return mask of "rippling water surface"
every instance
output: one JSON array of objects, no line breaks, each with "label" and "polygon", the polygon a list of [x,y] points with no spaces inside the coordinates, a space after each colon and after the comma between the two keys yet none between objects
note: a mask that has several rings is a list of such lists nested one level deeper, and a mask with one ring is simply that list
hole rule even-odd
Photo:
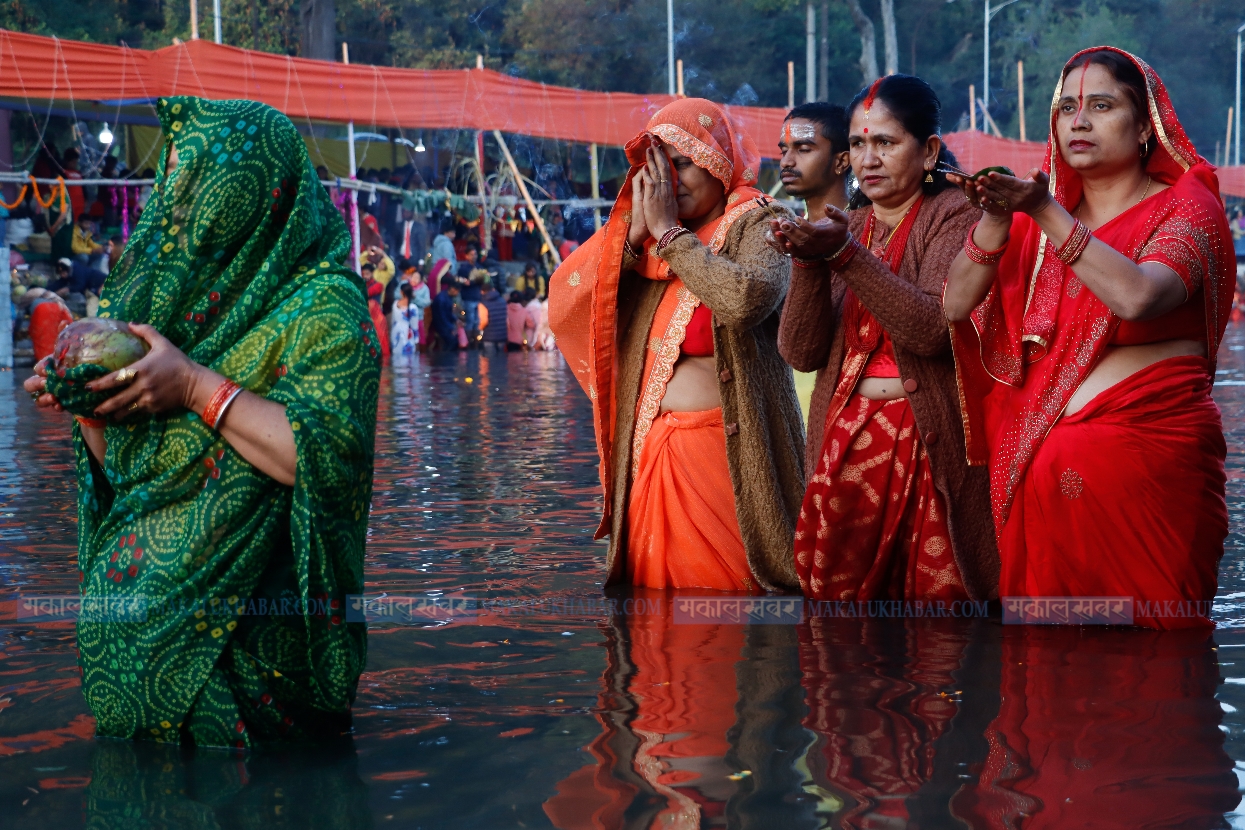
[{"label": "rippling water surface", "polygon": [[1245,827],[1237,813],[1245,771],[1245,584],[1242,447],[1245,442],[1245,328],[1229,329],[1216,394],[1229,435],[1229,495],[1233,531],[1221,569],[1215,633],[1004,627],[994,621],[809,620],[799,625],[675,625],[670,595],[644,591],[602,598],[603,545],[590,539],[597,520],[596,461],[588,402],[555,354],[437,355],[385,372],[366,578],[370,594],[469,597],[490,601],[475,620],[370,627],[368,668],[359,686],[354,746],[347,751],[249,756],[92,740],[93,724],[79,692],[72,627],[15,622],[14,595],[76,592],[73,482],[66,416],[37,412],[16,386],[24,372],[0,373],[0,815],[5,827],[369,828],[1024,827]]}]

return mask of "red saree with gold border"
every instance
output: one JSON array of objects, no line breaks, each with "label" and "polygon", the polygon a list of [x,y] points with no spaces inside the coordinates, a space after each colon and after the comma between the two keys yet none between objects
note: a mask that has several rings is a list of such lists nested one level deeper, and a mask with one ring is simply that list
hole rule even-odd
[{"label": "red saree with gold border", "polygon": [[[1176,358],[1160,361],[1102,392],[1073,416],[1063,414],[1069,400],[1102,358],[1121,322],[1054,254],[1054,247],[1029,216],[1017,215],[995,285],[968,320],[952,326],[970,464],[990,464],[992,504],[1002,563],[1000,596],[1132,596],[1137,624],[1168,628],[1207,623],[1204,613],[1160,618],[1136,603],[1211,601],[1227,526],[1224,466],[1225,450],[1218,410],[1209,395],[1215,357],[1230,312],[1235,280],[1235,257],[1213,167],[1198,155],[1179,123],[1161,80],[1141,59],[1113,49],[1133,61],[1148,82],[1150,118],[1158,141],[1145,166],[1154,181],[1170,185],[1095,231],[1094,236],[1137,262],[1155,261],[1171,267],[1184,280],[1190,300],[1204,305],[1207,358]],[[1054,95],[1046,163],[1053,198],[1070,211],[1081,201],[1081,179],[1059,154],[1055,127],[1062,80]]]}]

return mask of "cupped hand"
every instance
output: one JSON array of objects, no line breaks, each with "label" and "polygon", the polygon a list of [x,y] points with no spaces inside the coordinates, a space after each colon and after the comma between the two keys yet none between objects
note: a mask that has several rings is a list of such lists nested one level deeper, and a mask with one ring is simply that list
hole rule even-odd
[{"label": "cupped hand", "polygon": [[[106,375],[88,384],[90,391],[102,391],[117,388],[121,390],[95,409],[96,416],[120,419],[136,413],[157,414],[180,408],[188,408],[197,378],[209,370],[191,360],[151,325],[130,323],[130,331],[146,341],[150,348],[148,354],[124,369]],[[123,378],[117,376],[122,372],[127,372]]]},{"label": "cupped hand", "polygon": [[847,241],[849,232],[849,220],[846,213],[836,207],[825,205],[825,218],[813,223],[797,217],[787,217],[771,220],[767,241],[775,250],[795,258],[812,260],[828,258],[839,252]]},{"label": "cupped hand", "polygon": [[51,408],[60,412],[63,408],[55,397],[46,391],[47,366],[50,360],[50,356],[41,359],[32,367],[35,374],[23,381],[23,387],[26,392],[30,393],[36,405],[42,408]]},{"label": "cupped hand", "polygon": [[987,213],[997,216],[1008,216],[1014,212],[1020,212],[1036,216],[1052,202],[1048,188],[1049,176],[1037,168],[1033,168],[1022,179],[995,172],[971,180],[954,174],[947,174],[948,180],[960,186],[968,200]]},{"label": "cupped hand", "polygon": [[658,139],[655,138],[646,151],[646,162],[643,174],[642,188],[645,219],[649,233],[658,240],[667,232],[678,225],[678,207],[671,164]]}]

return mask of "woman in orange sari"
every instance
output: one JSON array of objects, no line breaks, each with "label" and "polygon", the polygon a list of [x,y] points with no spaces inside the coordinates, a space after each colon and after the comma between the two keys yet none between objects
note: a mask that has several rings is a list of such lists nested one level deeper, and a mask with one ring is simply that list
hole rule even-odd
[{"label": "woman in orange sari", "polygon": [[1132,597],[1135,623],[1160,628],[1205,625],[1217,584],[1217,569],[1229,523],[1225,503],[1225,445],[1218,409],[1210,397],[1216,353],[1224,331],[1235,285],[1235,257],[1214,171],[1189,143],[1159,77],[1142,60],[1108,46],[1080,52],[1067,64],[1054,97],[1046,164],[1023,179],[996,173],[963,183],[967,195],[987,211],[950,270],[944,308],[954,327],[971,462],[990,465],[992,506],[1002,560],[1001,595],[1015,597]]},{"label": "woman in orange sari", "polygon": [[596,536],[610,535],[606,579],[657,588],[692,587],[751,592],[795,585],[791,543],[802,490],[802,425],[792,377],[777,350],[778,311],[787,290],[791,265],[765,242],[766,219],[779,209],[754,187],[760,158],[754,143],[715,103],[687,98],[665,106],[626,148],[631,170],[606,226],[567,258],[550,280],[549,317],[558,345],[593,404],[605,512]]}]

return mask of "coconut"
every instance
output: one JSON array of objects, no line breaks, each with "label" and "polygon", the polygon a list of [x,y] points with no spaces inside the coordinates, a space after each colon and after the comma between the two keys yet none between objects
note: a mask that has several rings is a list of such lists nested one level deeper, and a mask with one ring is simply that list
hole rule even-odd
[{"label": "coconut", "polygon": [[53,359],[58,369],[69,369],[82,364],[92,364],[101,366],[111,372],[122,368],[142,358],[149,351],[146,342],[131,332],[125,322],[104,318],[84,318],[68,325],[58,336],[53,351]]}]

